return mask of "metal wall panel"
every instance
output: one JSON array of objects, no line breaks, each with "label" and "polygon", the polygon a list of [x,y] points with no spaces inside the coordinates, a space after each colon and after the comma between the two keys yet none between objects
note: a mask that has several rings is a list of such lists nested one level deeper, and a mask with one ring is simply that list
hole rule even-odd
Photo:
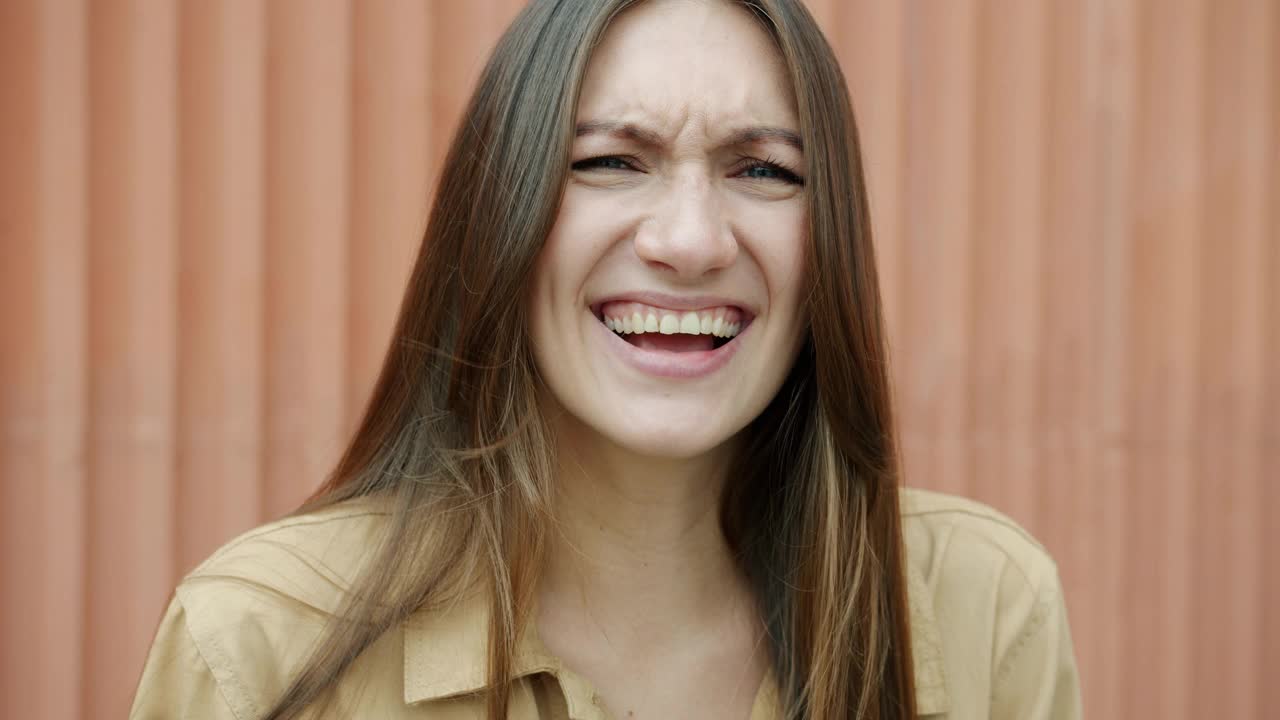
[{"label": "metal wall panel", "polygon": [[[908,482],[983,499],[1026,525],[1056,556],[1064,579],[1090,717],[1259,718],[1280,699],[1280,564],[1267,549],[1280,547],[1280,121],[1280,4],[1270,0],[902,0],[812,0],[811,6],[843,61],[863,132]],[[176,579],[229,537],[292,508],[328,471],[363,405],[384,351],[441,157],[485,55],[520,2],[373,1],[9,0],[0,9],[0,471],[0,717],[89,718],[123,716],[158,616]]]}]

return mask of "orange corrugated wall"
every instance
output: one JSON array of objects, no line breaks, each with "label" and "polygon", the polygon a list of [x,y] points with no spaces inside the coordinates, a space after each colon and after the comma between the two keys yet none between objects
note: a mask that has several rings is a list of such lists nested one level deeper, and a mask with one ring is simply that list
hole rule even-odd
[{"label": "orange corrugated wall", "polygon": [[[1090,718],[1264,718],[1280,704],[1280,416],[1280,6],[1270,0],[814,0],[810,5],[840,52],[857,105],[868,160],[909,481],[978,497],[1008,512],[1043,539],[1062,567]],[[15,718],[121,718],[160,612],[176,579],[230,536],[292,508],[329,470],[369,390],[425,217],[428,193],[450,132],[486,53],[519,1],[261,0],[6,0],[0,4],[0,601],[0,716]]]}]

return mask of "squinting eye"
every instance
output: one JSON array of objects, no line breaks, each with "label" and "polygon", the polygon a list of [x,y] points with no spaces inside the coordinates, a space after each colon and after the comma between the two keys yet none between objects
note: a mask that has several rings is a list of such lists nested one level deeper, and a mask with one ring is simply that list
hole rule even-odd
[{"label": "squinting eye", "polygon": [[748,179],[759,180],[778,181],[802,186],[805,182],[798,175],[772,162],[756,160],[750,160],[743,169],[739,171],[739,175]]},{"label": "squinting eye", "polygon": [[574,170],[590,170],[594,169],[615,170],[630,170],[634,168],[622,158],[615,156],[603,156],[583,160],[573,163],[571,167]]}]

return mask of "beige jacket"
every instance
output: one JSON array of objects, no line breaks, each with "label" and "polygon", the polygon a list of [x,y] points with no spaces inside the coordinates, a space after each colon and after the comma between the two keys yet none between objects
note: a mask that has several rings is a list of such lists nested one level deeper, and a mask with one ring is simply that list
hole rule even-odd
[{"label": "beige jacket", "polygon": [[[1055,565],[1042,546],[1010,519],[977,502],[908,488],[902,500],[918,710],[922,716],[959,719],[1068,720],[1081,717],[1081,697],[1063,597]],[[336,607],[347,577],[351,576],[384,513],[370,505],[350,504],[265,525],[227,544],[181,582],[159,627],[134,702],[131,719],[247,720],[259,718],[282,690],[322,627],[323,613]],[[482,718],[487,618],[485,602],[463,602],[446,611],[420,612],[370,647],[340,681],[336,696],[345,717],[452,720]],[[521,639],[514,663],[518,681],[510,717],[600,720],[607,718],[589,682],[566,667],[540,644],[535,632]],[[780,718],[774,677],[767,676],[757,693],[751,720]]]}]

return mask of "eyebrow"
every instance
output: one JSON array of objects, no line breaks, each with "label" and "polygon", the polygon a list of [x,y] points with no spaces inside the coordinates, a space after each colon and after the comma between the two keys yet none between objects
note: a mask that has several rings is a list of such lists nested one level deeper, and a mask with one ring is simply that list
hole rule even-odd
[{"label": "eyebrow", "polygon": [[[603,134],[628,139],[650,147],[660,147],[663,143],[663,138],[656,132],[631,123],[604,121],[589,121],[576,124],[576,137],[598,134]],[[765,126],[752,126],[734,131],[727,138],[723,146],[745,145],[771,141],[780,142],[803,152],[803,143],[798,133],[785,128]]]}]

